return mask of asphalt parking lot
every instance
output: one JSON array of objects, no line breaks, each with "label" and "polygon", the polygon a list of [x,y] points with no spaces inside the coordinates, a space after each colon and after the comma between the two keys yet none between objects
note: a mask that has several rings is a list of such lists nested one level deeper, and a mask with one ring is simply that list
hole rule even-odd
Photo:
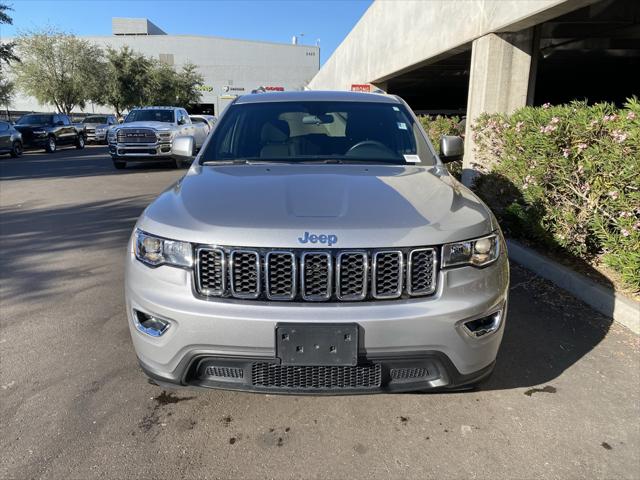
[{"label": "asphalt parking lot", "polygon": [[1,283],[0,376],[0,478],[9,478],[451,478],[640,478],[640,358],[638,337],[516,265],[512,266],[510,316],[494,376],[479,391],[453,394],[414,394],[330,397],[282,396],[202,390],[166,391],[148,382],[137,366],[126,323],[123,302],[123,267],[126,241],[138,215],[154,197],[185,172],[159,164],[135,166],[119,172],[113,169],[105,147],[90,147],[81,152],[70,148],[52,155],[33,152],[19,159],[0,158]]}]

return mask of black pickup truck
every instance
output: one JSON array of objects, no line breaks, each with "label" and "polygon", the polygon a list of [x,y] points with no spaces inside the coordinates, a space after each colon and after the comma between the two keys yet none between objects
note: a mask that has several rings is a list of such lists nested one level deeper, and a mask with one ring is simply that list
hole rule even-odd
[{"label": "black pickup truck", "polygon": [[56,151],[58,146],[67,145],[73,145],[80,149],[84,148],[86,140],[85,126],[71,123],[68,116],[63,114],[28,114],[21,117],[14,126],[22,135],[23,144],[25,148],[42,148],[51,153]]}]

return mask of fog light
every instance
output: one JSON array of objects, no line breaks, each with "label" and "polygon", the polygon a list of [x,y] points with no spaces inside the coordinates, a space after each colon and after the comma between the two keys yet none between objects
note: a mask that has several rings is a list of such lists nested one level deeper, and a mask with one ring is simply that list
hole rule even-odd
[{"label": "fog light", "polygon": [[500,310],[490,315],[477,319],[469,321],[463,323],[463,327],[466,333],[475,338],[479,338],[497,331],[500,327],[501,323],[502,311]]},{"label": "fog light", "polygon": [[137,329],[143,333],[155,337],[159,337],[163,335],[171,325],[170,322],[160,318],[135,310],[134,311],[134,322]]}]

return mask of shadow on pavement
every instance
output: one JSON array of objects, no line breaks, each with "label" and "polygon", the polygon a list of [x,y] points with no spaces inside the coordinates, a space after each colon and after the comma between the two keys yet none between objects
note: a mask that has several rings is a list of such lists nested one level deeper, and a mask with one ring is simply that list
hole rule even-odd
[{"label": "shadow on pavement", "polygon": [[[482,389],[504,389],[545,384],[556,378],[573,365],[602,341],[612,324],[613,311],[604,316],[548,281],[511,262],[512,272],[509,311],[504,338],[493,377],[484,385]],[[537,246],[545,254],[612,290],[616,289],[611,281],[582,259],[573,255],[557,243],[545,225],[547,213],[542,205],[529,203],[519,188],[503,175],[492,173],[482,176],[475,186],[476,193],[487,202],[498,218],[505,235]]]},{"label": "shadow on pavement", "polygon": [[[0,208],[0,277],[2,281],[2,297],[15,303],[46,297],[55,293],[65,281],[86,276],[88,281],[100,282],[100,271],[104,268],[111,268],[113,262],[120,262],[129,236],[138,217],[146,206],[153,200],[154,195],[142,195],[130,197],[50,208],[39,208],[27,202],[21,205]],[[120,255],[113,255],[112,249],[119,249]]]},{"label": "shadow on pavement", "polygon": [[166,162],[148,162],[130,163],[124,170],[116,170],[106,147],[102,146],[90,146],[81,151],[74,148],[66,148],[50,154],[34,151],[28,152],[20,158],[14,159],[8,157],[0,159],[0,179],[4,181],[13,180],[54,178],[68,178],[104,175],[120,175],[130,173],[138,173],[146,171],[175,170],[174,166]]}]

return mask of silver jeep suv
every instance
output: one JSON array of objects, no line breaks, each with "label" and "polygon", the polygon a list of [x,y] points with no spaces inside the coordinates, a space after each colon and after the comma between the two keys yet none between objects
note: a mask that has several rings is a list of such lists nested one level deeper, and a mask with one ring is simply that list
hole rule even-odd
[{"label": "silver jeep suv", "polygon": [[[470,388],[491,374],[503,333],[506,317],[509,271],[503,236],[491,211],[471,192],[450,176],[442,163],[462,156],[461,138],[448,136],[441,140],[443,156],[439,158],[415,116],[405,102],[396,96],[341,92],[296,92],[247,95],[237,98],[224,113],[187,174],[157,198],[141,215],[131,237],[126,264],[126,307],[133,342],[143,371],[160,384],[291,393],[358,393]],[[193,150],[193,137],[174,138],[173,155],[187,158]]]}]

